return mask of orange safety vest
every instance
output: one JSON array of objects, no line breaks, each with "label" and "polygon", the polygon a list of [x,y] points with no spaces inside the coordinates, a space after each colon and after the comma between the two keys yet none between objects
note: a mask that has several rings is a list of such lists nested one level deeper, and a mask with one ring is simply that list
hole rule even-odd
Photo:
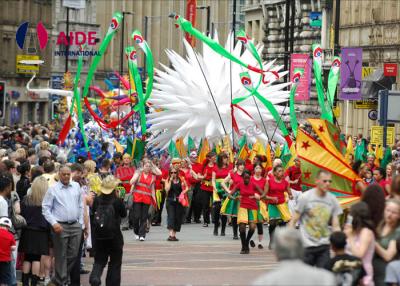
[{"label": "orange safety vest", "polygon": [[135,186],[135,188],[133,191],[134,195],[133,196],[133,201],[136,203],[152,204],[153,203],[153,199],[152,184],[155,180],[155,176],[151,173],[147,175],[146,179],[143,173],[142,173],[138,181]]}]

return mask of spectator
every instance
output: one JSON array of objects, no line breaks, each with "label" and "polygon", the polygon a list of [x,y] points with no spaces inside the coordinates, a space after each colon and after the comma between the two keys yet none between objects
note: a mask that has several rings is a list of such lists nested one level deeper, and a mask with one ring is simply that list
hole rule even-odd
[{"label": "spectator", "polygon": [[386,267],[388,262],[390,262],[396,256],[397,252],[396,245],[396,241],[400,236],[400,201],[392,199],[387,201],[384,212],[384,216],[383,220],[380,224],[377,229],[377,237],[378,237],[375,249],[375,255],[373,260],[374,274],[374,278],[375,286],[384,286],[385,272]]},{"label": "spectator", "polygon": [[348,217],[348,222],[345,227],[345,232],[347,236],[347,251],[351,254],[361,259],[364,268],[367,274],[363,278],[362,284],[365,286],[373,286],[373,271],[372,262],[375,246],[374,224],[373,224],[368,206],[365,202],[359,202],[350,207],[350,214]]},{"label": "spectator", "polygon": [[79,246],[81,237],[83,220],[83,205],[82,194],[78,183],[70,181],[71,177],[71,169],[67,166],[61,166],[59,172],[59,179],[61,180],[48,190],[44,198],[42,206],[43,208],[43,215],[52,227],[52,235],[54,247],[55,266],[54,273],[50,285],[62,285],[66,284],[74,263],[79,251]]},{"label": "spectator", "polygon": [[121,196],[114,190],[120,182],[114,176],[110,175],[103,179],[101,190],[101,195],[95,198],[93,205],[93,210],[95,217],[93,238],[96,242],[94,243],[95,249],[95,256],[93,268],[90,276],[89,281],[92,286],[96,286],[101,285],[101,278],[103,270],[109,259],[106,281],[107,286],[121,285],[121,268],[124,242],[122,233],[120,229],[121,218],[126,217],[127,213],[123,201],[119,197]]},{"label": "spectator", "polygon": [[375,183],[381,186],[385,193],[385,197],[389,195],[389,191],[387,187],[388,184],[387,183],[385,179],[386,175],[385,169],[378,167],[373,170],[373,175]]},{"label": "spectator", "polygon": [[8,198],[10,197],[12,190],[13,182],[10,177],[5,174],[6,173],[1,173],[0,176],[0,217],[8,217]]},{"label": "spectator", "polygon": [[386,268],[385,281],[386,285],[391,286],[396,286],[400,285],[400,239],[399,237],[396,241],[397,257],[397,259],[389,263]]},{"label": "spectator", "polygon": [[28,176],[29,176],[30,169],[31,167],[29,162],[27,161],[22,162],[17,168],[18,173],[20,174],[20,178],[16,185],[16,190],[20,200],[24,200],[23,199],[27,193],[27,192],[30,187],[30,180]]},{"label": "spectator", "polygon": [[392,199],[396,199],[400,200],[400,176],[399,174],[395,176],[394,176],[392,180],[391,191],[390,196]]},{"label": "spectator", "polygon": [[46,178],[49,187],[52,187],[56,182],[56,178],[55,165],[53,161],[48,161],[44,163],[43,168],[44,172],[43,177]]},{"label": "spectator", "polygon": [[4,217],[0,217],[0,285],[12,285],[12,276],[11,263],[12,257],[11,252],[16,249],[16,244],[15,240],[13,236],[9,231],[12,226],[11,220],[9,218],[2,216]]},{"label": "spectator", "polygon": [[359,285],[361,281],[365,274],[364,268],[360,259],[354,256],[345,253],[346,241],[346,237],[345,233],[337,231],[331,234],[330,239],[331,247],[334,257],[330,259],[327,265],[327,269],[335,274],[336,281],[336,285],[340,286],[351,285]]},{"label": "spectator", "polygon": [[362,195],[362,196],[361,200],[367,204],[369,208],[371,216],[371,218],[374,224],[374,226],[378,226],[378,224],[382,221],[383,217],[383,214],[385,206],[385,197],[384,193],[382,189],[379,185],[375,184],[373,184],[368,186]]},{"label": "spectator", "polygon": [[303,249],[302,238],[297,230],[286,228],[276,230],[274,239],[275,243],[274,251],[279,263],[278,267],[274,270],[260,276],[252,285],[271,285],[275,286],[280,285],[306,285],[310,286],[315,285],[321,286],[325,285],[330,286],[335,285],[335,280],[334,275],[325,270],[314,268],[302,262],[303,256]]},{"label": "spectator", "polygon": [[[49,242],[50,236],[48,224],[42,213],[42,202],[48,188],[48,182],[43,176],[39,176],[33,181],[30,194],[26,195],[21,205],[21,215],[26,219],[27,225],[22,232],[20,243],[20,251],[24,253],[24,258],[22,280],[23,286],[31,285],[36,286],[39,280],[41,255],[49,255]],[[31,284],[29,284],[29,276],[30,272],[32,273],[31,280]]]},{"label": "spectator", "polygon": [[104,159],[101,164],[101,167],[98,173],[102,179],[108,176],[109,175],[111,175],[111,169],[110,171],[111,165],[111,161],[108,159]]},{"label": "spectator", "polygon": [[329,238],[331,230],[336,231],[340,230],[338,216],[343,212],[335,196],[329,192],[329,188],[332,181],[332,177],[330,173],[324,170],[320,170],[317,175],[316,187],[300,195],[293,219],[289,222],[293,228],[300,219],[300,228],[305,248],[304,262],[310,265],[320,267],[324,267],[329,259]]}]

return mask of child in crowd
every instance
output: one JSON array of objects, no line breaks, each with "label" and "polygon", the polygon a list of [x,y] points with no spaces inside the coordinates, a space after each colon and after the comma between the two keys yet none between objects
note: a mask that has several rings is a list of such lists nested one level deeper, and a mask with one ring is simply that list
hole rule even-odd
[{"label": "child in crowd", "polygon": [[371,169],[367,168],[365,172],[365,176],[364,180],[367,185],[369,185],[375,182],[374,181],[373,175]]},{"label": "child in crowd", "polygon": [[397,254],[397,258],[389,263],[386,268],[385,283],[388,285],[392,286],[396,285],[400,285],[400,239],[399,237],[396,241]]},{"label": "child in crowd", "polygon": [[359,284],[365,273],[361,260],[355,256],[349,255],[345,253],[346,241],[346,237],[345,233],[341,232],[335,232],[330,236],[331,250],[334,254],[334,257],[330,259],[330,260],[326,266],[326,269],[333,272],[335,275],[337,283],[336,285],[347,286],[359,285]]},{"label": "child in crowd", "polygon": [[12,226],[11,220],[7,217],[1,217],[0,220],[0,286],[6,285],[10,285],[11,275],[11,252],[16,249],[16,242],[13,235],[8,231]]}]

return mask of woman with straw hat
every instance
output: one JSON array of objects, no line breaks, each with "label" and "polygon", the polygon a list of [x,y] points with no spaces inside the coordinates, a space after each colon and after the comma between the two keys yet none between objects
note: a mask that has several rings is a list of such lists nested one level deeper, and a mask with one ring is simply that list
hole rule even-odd
[{"label": "woman with straw hat", "polygon": [[91,273],[89,281],[92,286],[96,286],[101,285],[101,278],[103,270],[108,261],[108,271],[106,281],[106,285],[120,285],[121,279],[121,271],[123,248],[124,243],[122,233],[120,229],[121,218],[123,218],[127,215],[124,203],[116,189],[121,180],[115,178],[112,174],[103,179],[100,191],[101,195],[95,198],[93,205],[93,211],[95,215],[93,240],[96,240],[95,249],[94,265]]}]

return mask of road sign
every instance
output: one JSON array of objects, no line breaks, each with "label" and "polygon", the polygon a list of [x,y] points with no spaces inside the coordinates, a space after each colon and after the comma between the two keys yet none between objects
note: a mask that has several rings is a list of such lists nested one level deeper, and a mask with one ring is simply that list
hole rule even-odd
[{"label": "road sign", "polygon": [[[370,143],[375,145],[379,145],[383,146],[383,132],[384,134],[383,126],[372,126],[371,129],[371,139]],[[387,145],[394,145],[395,143],[395,128],[393,127],[387,127]]]},{"label": "road sign", "polygon": [[317,28],[321,28],[322,24],[322,13],[320,12],[310,12],[310,26],[313,27]]},{"label": "road sign", "polygon": [[40,60],[39,56],[35,55],[17,55],[16,58],[16,73],[23,74],[30,74],[39,73],[39,65],[32,65],[24,64],[20,63],[20,61],[33,60]]},{"label": "road sign", "polygon": [[378,114],[377,110],[373,109],[375,110],[370,110],[368,113],[368,118],[371,120],[377,120],[378,116]]},{"label": "road sign", "polygon": [[353,102],[354,106],[353,104],[354,109],[377,109],[378,105],[378,103],[376,99],[367,99],[363,100],[357,100]]},{"label": "road sign", "polygon": [[398,65],[395,63],[384,63],[384,76],[391,77],[396,77],[397,75],[398,69]]}]

